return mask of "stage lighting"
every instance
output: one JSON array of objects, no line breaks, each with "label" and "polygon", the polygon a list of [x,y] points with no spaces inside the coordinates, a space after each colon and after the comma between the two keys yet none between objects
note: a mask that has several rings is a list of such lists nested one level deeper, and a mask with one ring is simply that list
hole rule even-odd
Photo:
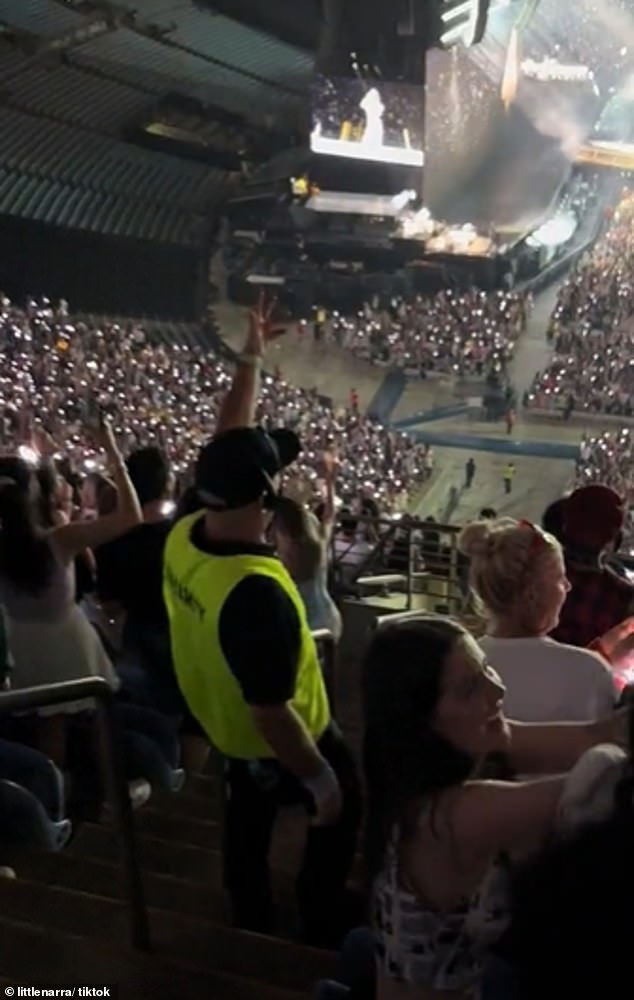
[{"label": "stage lighting", "polygon": [[436,7],[436,23],[435,27],[436,43],[445,48],[450,48],[455,45],[460,44],[469,47],[482,41],[486,30],[488,14],[491,0],[438,0]]}]

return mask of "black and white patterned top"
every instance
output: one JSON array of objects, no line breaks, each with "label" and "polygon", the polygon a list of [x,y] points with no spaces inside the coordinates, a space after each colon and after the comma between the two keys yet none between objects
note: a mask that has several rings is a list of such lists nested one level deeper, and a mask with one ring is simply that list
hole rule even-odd
[{"label": "black and white patterned top", "polygon": [[452,911],[440,912],[427,907],[412,893],[402,888],[399,881],[398,841],[395,835],[389,848],[384,869],[375,882],[373,902],[374,922],[377,933],[377,959],[379,970],[386,976],[411,985],[421,985],[440,990],[473,990],[475,996],[489,948],[500,939],[510,923],[509,900],[509,878],[506,866],[502,860],[493,863],[476,892],[462,904]]}]

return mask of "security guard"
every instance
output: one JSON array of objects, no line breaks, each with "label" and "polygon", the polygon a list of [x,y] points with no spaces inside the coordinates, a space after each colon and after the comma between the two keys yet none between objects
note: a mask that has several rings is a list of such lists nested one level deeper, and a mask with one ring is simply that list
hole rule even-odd
[{"label": "security guard", "polygon": [[510,494],[512,491],[513,480],[515,475],[515,466],[513,462],[509,462],[503,469],[503,479],[505,491],[506,494]]},{"label": "security guard", "polygon": [[353,760],[331,716],[320,665],[300,595],[289,574],[264,540],[276,499],[279,473],[297,457],[301,447],[295,434],[283,429],[268,434],[258,427],[238,427],[221,434],[200,451],[195,485],[204,509],[179,521],[170,533],[165,550],[164,593],[169,616],[173,658],[179,684],[192,713],[226,760],[227,804],[224,853],[226,885],[232,899],[235,925],[259,932],[271,931],[272,905],[268,859],[273,824],[280,805],[301,801],[312,815],[297,889],[304,940],[316,945],[336,946],[344,888],[355,850],[360,814],[359,785]]}]

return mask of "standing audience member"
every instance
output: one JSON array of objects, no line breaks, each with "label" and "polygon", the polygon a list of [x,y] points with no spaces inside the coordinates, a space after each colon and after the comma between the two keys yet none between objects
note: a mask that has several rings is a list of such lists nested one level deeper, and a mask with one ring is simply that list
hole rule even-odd
[{"label": "standing audience member", "polygon": [[[37,479],[30,467],[19,458],[0,458],[0,598],[6,609],[10,625],[15,666],[12,685],[17,688],[89,676],[104,676],[115,689],[119,681],[98,637],[75,602],[74,561],[78,554],[116,537],[138,523],[141,516],[138,501],[110,427],[106,423],[101,433],[101,443],[112,470],[117,489],[116,508],[110,515],[92,520],[57,525],[47,530],[40,526],[37,509],[38,497]],[[50,710],[41,709],[39,715],[52,715],[46,730],[49,745],[44,748],[57,763],[63,762],[65,740],[64,713],[78,710],[78,704]]]},{"label": "standing audience member", "polygon": [[505,707],[512,718],[525,722],[584,721],[601,717],[613,709],[616,699],[614,680],[607,664],[597,653],[556,642],[548,636],[559,620],[559,614],[569,590],[561,547],[555,538],[530,523],[504,518],[497,521],[480,521],[467,525],[459,536],[458,547],[470,559],[470,581],[474,595],[487,616],[487,634],[479,642],[490,664],[499,674],[506,688]]},{"label": "standing audience member", "polygon": [[162,592],[163,553],[167,537],[172,526],[170,496],[170,471],[166,455],[157,447],[146,447],[135,451],[128,457],[127,470],[141,505],[143,521],[122,536],[96,549],[98,576],[98,596],[109,605],[114,605],[126,615],[123,630],[123,648],[126,664],[122,672],[126,684],[141,701],[169,715],[178,716],[184,707],[172,667],[168,619]]},{"label": "standing audience member", "polygon": [[163,557],[166,540],[173,523],[173,509],[170,465],[162,449],[149,446],[135,451],[128,457],[127,468],[142,508],[143,522],[121,537],[97,549],[98,593],[111,612],[125,614],[122,633],[123,661],[117,666],[125,691],[138,704],[157,710],[177,722],[181,733],[182,760],[185,770],[192,773],[200,771],[208,755],[208,743],[188,709],[179,688],[172,661],[169,624],[163,596]]},{"label": "standing audience member", "polygon": [[226,885],[231,897],[235,925],[259,932],[270,932],[274,921],[268,858],[273,827],[279,806],[293,802],[304,803],[313,815],[308,831],[302,869],[296,885],[304,940],[316,945],[336,946],[345,927],[344,888],[354,854],[360,815],[360,792],[354,762],[331,715],[317,652],[300,595],[287,570],[264,541],[278,500],[280,474],[299,454],[300,442],[290,430],[268,433],[252,426],[259,387],[259,374],[268,333],[268,321],[261,308],[252,316],[249,336],[220,416],[217,436],[200,452],[195,483],[204,509],[180,521],[169,535],[165,555],[165,598],[169,616],[175,669],[186,701],[214,745],[226,757],[227,806],[224,851]]},{"label": "standing audience member", "polygon": [[320,519],[298,502],[288,497],[280,497],[276,503],[272,526],[277,552],[297,586],[305,606],[309,625],[312,631],[325,629],[331,632],[336,642],[341,638],[342,626],[341,615],[328,590],[328,561],[330,542],[335,515],[334,487],[336,472],[336,464],[333,456],[325,455],[327,493]]}]

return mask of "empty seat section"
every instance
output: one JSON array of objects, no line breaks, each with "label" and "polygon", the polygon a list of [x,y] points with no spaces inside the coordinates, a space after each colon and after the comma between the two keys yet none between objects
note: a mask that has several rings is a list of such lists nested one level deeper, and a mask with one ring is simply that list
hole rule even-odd
[{"label": "empty seat section", "polygon": [[139,18],[166,27],[177,25],[168,36],[183,46],[216,59],[240,71],[258,76],[279,86],[284,90],[303,90],[311,74],[313,61],[311,56],[260,31],[251,28],[221,14],[210,15],[209,11],[175,2],[157,5],[156,0],[135,0],[135,9]]},{"label": "empty seat section", "polygon": [[116,70],[112,69],[113,75],[119,76],[119,65],[134,62],[138,71],[151,73],[164,79],[163,90],[182,88],[209,103],[221,104],[229,110],[238,111],[255,120],[261,114],[279,112],[282,105],[299,103],[299,97],[284,93],[276,84],[263,82],[174,46],[167,45],[121,27],[118,31],[92,39],[82,47],[82,59],[93,56],[103,64],[116,64]]},{"label": "empty seat section", "polygon": [[86,26],[89,22],[87,17],[61,5],[53,0],[2,0],[0,7],[0,20],[11,26],[38,36],[52,38],[62,36]]}]

